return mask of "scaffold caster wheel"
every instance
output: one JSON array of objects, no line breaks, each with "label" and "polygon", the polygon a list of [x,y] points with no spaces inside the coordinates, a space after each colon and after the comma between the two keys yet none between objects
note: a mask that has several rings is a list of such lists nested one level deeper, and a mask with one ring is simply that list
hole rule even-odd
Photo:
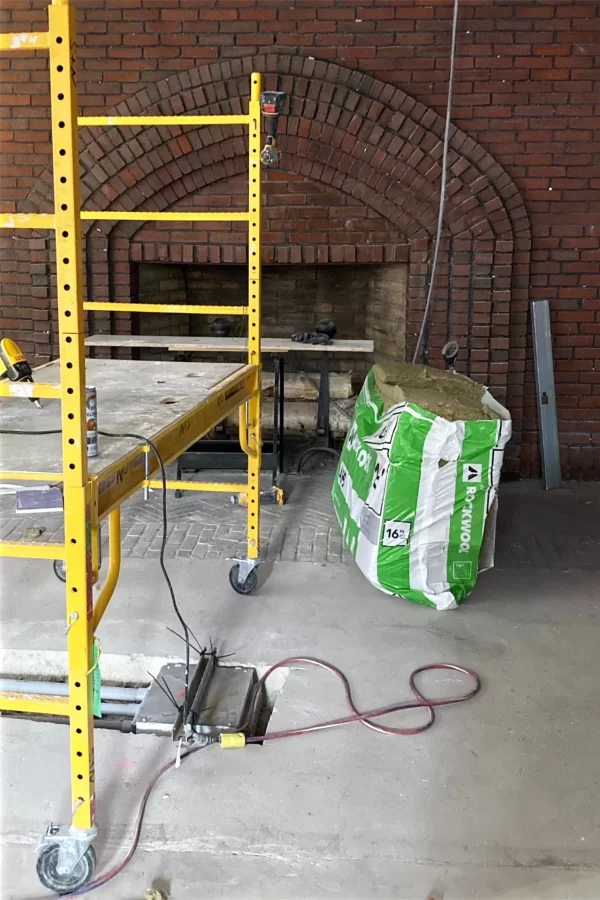
[{"label": "scaffold caster wheel", "polygon": [[94,876],[96,865],[96,858],[93,846],[89,845],[84,854],[76,865],[72,872],[63,874],[57,871],[60,843],[49,843],[41,848],[37,860],[36,868],[39,880],[44,887],[58,894],[68,894],[87,886]]},{"label": "scaffold caster wheel", "polygon": [[64,560],[55,559],[53,565],[53,569],[56,576],[61,582],[66,583],[66,564]]},{"label": "scaffold caster wheel", "polygon": [[253,568],[249,573],[247,577],[244,581],[239,582],[239,574],[240,566],[237,564],[230,569],[229,576],[229,580],[233,590],[242,595],[248,595],[254,593],[258,588],[260,584],[260,579],[257,567]]}]

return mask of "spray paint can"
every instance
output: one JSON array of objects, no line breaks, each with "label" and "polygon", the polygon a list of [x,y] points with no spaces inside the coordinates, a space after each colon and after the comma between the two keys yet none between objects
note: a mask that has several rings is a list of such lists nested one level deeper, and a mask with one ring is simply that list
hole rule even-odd
[{"label": "spray paint can", "polygon": [[89,459],[98,456],[97,406],[97,393],[95,387],[86,387],[86,421],[87,443],[87,455]]}]

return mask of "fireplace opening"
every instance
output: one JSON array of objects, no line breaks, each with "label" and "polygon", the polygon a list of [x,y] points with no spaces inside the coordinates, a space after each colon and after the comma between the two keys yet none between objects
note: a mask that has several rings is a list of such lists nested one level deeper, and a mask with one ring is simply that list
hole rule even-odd
[{"label": "fireplace opening", "polygon": [[[296,331],[313,331],[320,318],[332,319],[337,325],[337,339],[372,339],[375,351],[372,357],[340,354],[332,355],[331,372],[351,372],[353,385],[359,386],[372,362],[390,363],[405,360],[405,340],[407,269],[406,264],[312,265],[264,266],[262,272],[262,335],[271,338],[288,338]],[[142,262],[137,264],[138,302],[169,304],[245,305],[247,296],[247,268],[241,265],[198,265]],[[210,323],[214,317],[167,313],[159,314],[141,313],[133,318],[132,330],[141,335],[210,336]],[[302,366],[308,371],[318,371],[319,360],[316,354],[302,354]],[[232,336],[246,336],[246,318],[232,317]],[[159,349],[148,348],[140,352],[143,359],[173,358]],[[193,358],[210,360],[210,356],[194,353]],[[270,368],[267,356],[264,368]]]}]

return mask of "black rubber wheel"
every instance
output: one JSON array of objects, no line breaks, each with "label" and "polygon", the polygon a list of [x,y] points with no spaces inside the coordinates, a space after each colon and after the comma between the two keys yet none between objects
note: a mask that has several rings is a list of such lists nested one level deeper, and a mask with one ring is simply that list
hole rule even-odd
[{"label": "black rubber wheel", "polygon": [[66,583],[66,564],[64,560],[57,560],[59,559],[53,561],[53,569],[56,576],[61,582]]},{"label": "black rubber wheel", "polygon": [[93,878],[96,866],[96,858],[94,848],[90,845],[71,873],[66,875],[57,873],[57,868],[59,853],[59,843],[48,843],[43,846],[38,855],[36,867],[39,880],[44,887],[58,894],[68,894],[87,886]]},{"label": "black rubber wheel", "polygon": [[257,567],[253,568],[250,572],[245,581],[241,582],[238,580],[239,576],[239,564],[235,564],[230,570],[229,575],[229,580],[232,587],[238,594],[247,595],[254,593],[259,587],[260,583],[260,579]]}]

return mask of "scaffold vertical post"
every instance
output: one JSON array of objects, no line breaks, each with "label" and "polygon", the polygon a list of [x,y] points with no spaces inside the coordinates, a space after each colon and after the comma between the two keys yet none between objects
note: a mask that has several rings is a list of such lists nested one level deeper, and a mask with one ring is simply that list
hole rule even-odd
[{"label": "scaffold vertical post", "polygon": [[93,665],[91,522],[87,462],[85,390],[84,326],[78,150],[75,12],[66,0],[55,0],[49,10],[49,51],[56,243],[57,286],[62,412],[62,442],[66,560],[66,609],[69,681],[69,717],[71,756],[72,826],[88,830],[93,828],[95,815],[94,739],[92,691]]},{"label": "scaffold vertical post", "polygon": [[248,256],[248,362],[256,368],[256,392],[248,403],[248,444],[250,451],[248,458],[248,559],[260,558],[260,501],[261,439],[261,205],[262,195],[260,147],[261,131],[261,120],[260,97],[262,80],[260,74],[252,73],[251,80],[249,139],[249,191]]}]

